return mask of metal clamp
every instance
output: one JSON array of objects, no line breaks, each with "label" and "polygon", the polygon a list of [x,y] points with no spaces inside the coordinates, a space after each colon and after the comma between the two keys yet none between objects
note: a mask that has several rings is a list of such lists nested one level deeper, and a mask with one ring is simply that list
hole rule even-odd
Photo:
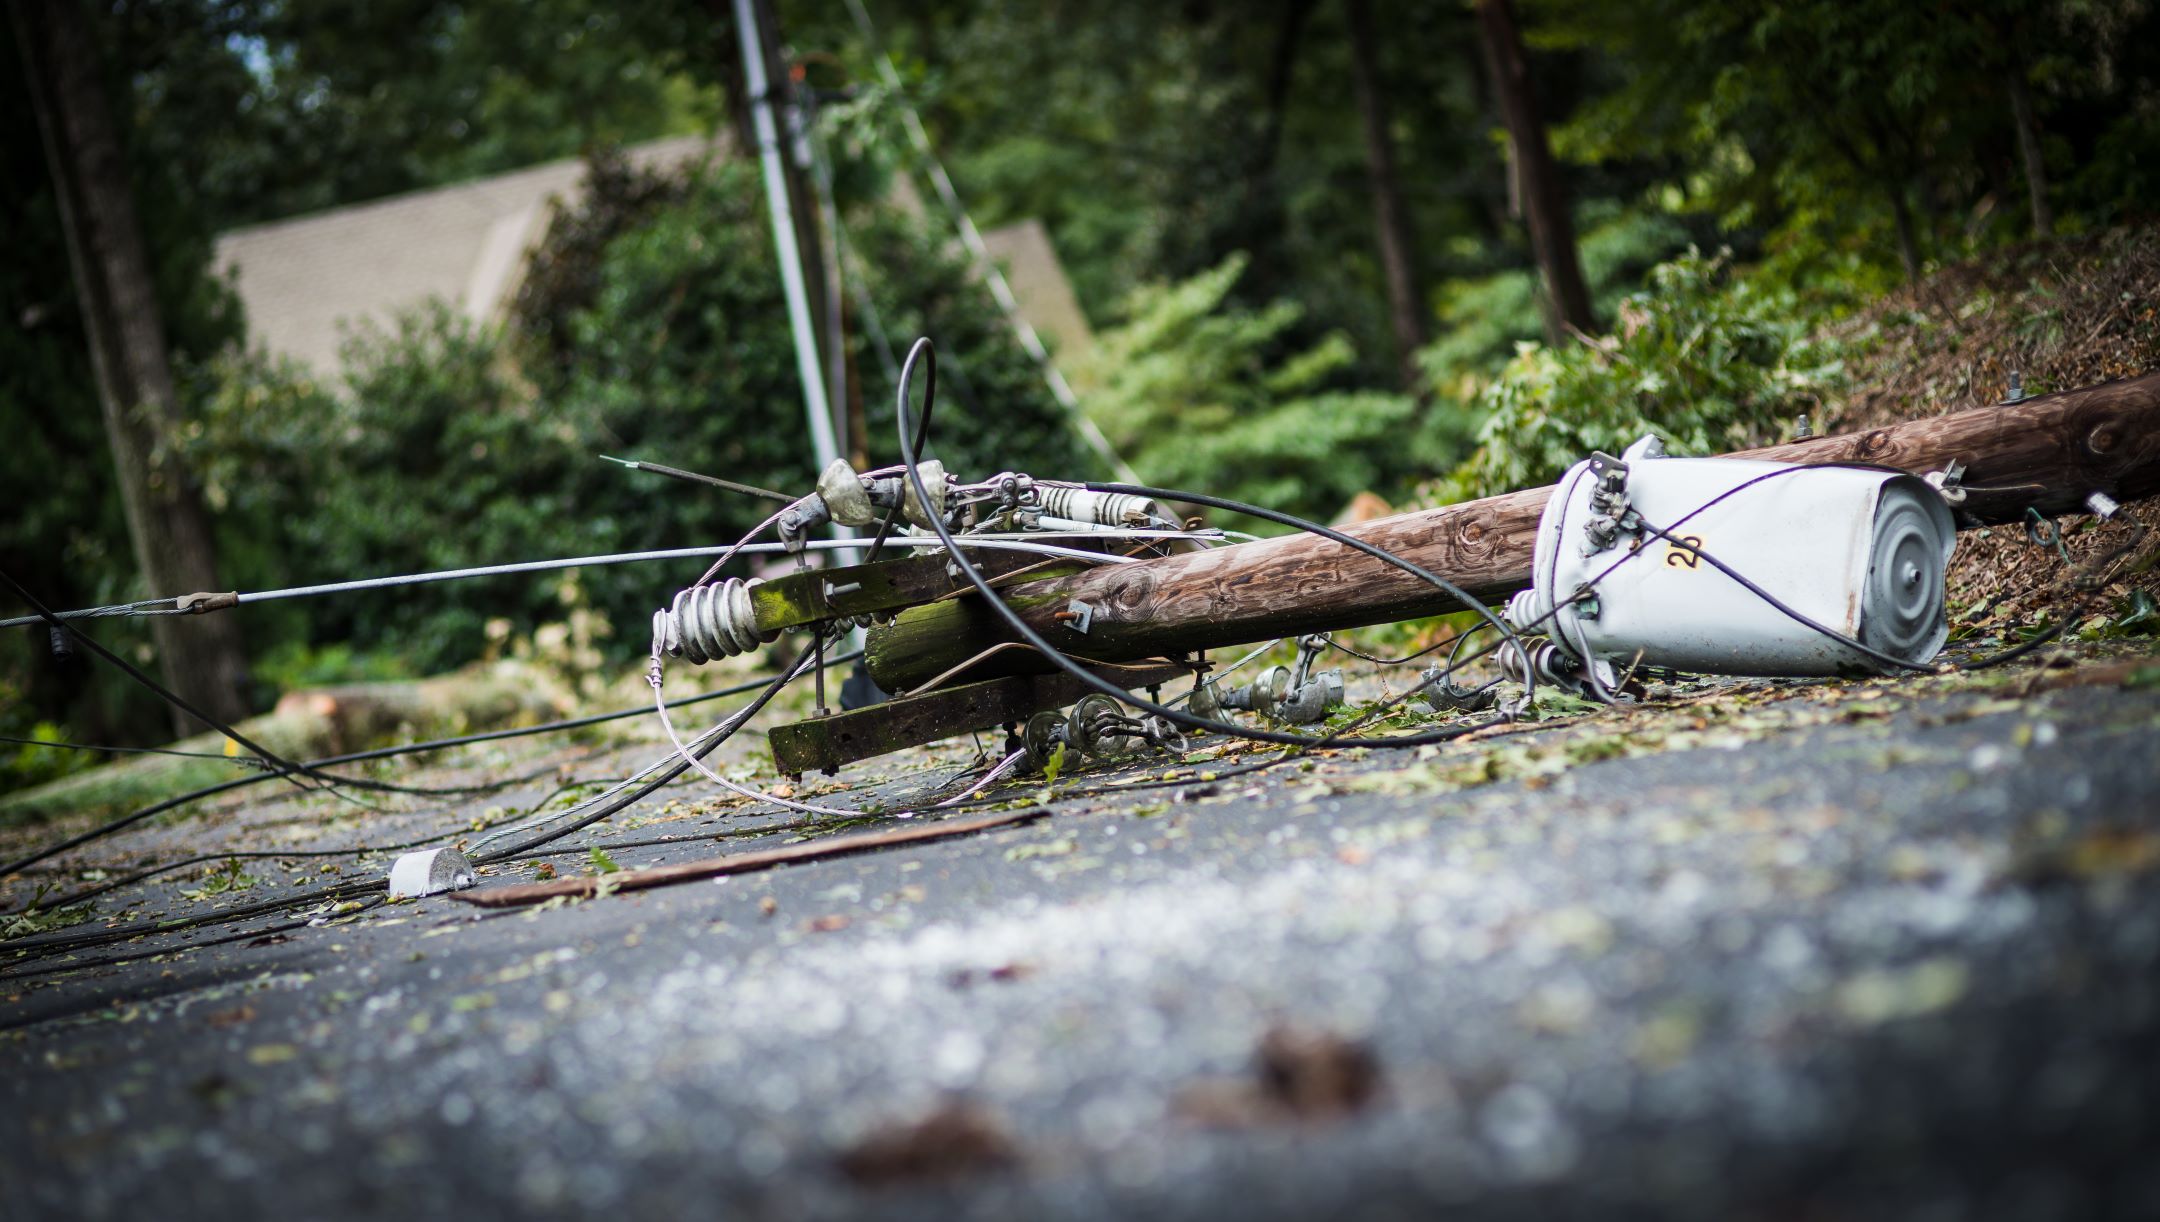
[{"label": "metal clamp", "polygon": [[1962,506],[1967,499],[1968,490],[1962,486],[1961,480],[1967,469],[1965,465],[1952,459],[1941,470],[1927,473],[1922,478],[1939,493],[1946,504],[1954,509]]},{"label": "metal clamp", "polygon": [[1089,633],[1095,612],[1091,604],[1078,600],[1072,600],[1064,612],[1058,613],[1057,618],[1078,634],[1085,635]]},{"label": "metal clamp", "polygon": [[1621,459],[1602,452],[1593,452],[1589,459],[1590,471],[1597,478],[1588,497],[1592,515],[1584,525],[1584,531],[1590,542],[1589,552],[1603,551],[1615,545],[1621,533],[1628,529],[1632,511],[1627,492],[1629,465]]},{"label": "metal clamp", "polygon": [[1343,703],[1345,688],[1340,670],[1312,672],[1313,661],[1326,646],[1325,636],[1311,635],[1299,639],[1300,654],[1294,668],[1277,665],[1262,671],[1251,683],[1226,690],[1217,690],[1210,684],[1195,689],[1194,711],[1203,715],[1201,691],[1206,691],[1213,708],[1250,711],[1280,722],[1297,725],[1322,720],[1329,709]]}]

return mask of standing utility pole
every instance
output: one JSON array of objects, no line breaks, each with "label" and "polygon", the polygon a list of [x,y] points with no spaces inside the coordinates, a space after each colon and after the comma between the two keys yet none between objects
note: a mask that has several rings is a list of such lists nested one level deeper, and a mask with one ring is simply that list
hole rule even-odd
[{"label": "standing utility pole", "polygon": [[[178,406],[159,306],[93,36],[81,0],[20,0],[10,5],[49,165],[124,510],[139,568],[148,587],[158,592],[219,590],[210,522],[193,481],[178,463],[159,458],[159,439],[177,424]],[[248,669],[236,619],[215,616],[200,620],[157,616],[151,624],[160,664],[169,685],[213,716],[231,722],[248,714]],[[182,734],[193,728],[175,711],[175,726]]]},{"label": "standing utility pole", "polygon": [[[775,39],[763,16],[763,0],[733,0],[744,65],[745,83],[761,164],[775,246],[793,336],[813,451],[820,470],[841,457],[818,339],[817,315],[811,300],[810,269],[805,250],[806,241],[815,242],[816,222],[790,197],[804,194],[794,184],[789,158],[781,143],[781,128],[776,112],[773,73]],[[842,552],[839,563],[855,563],[853,553]],[[825,280],[822,266],[816,271],[820,288]]]}]

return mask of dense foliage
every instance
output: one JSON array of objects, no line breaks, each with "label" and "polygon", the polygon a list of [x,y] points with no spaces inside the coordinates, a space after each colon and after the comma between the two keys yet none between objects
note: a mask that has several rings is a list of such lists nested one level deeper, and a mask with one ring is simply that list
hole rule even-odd
[{"label": "dense foliage", "polygon": [[[1341,3],[1166,6],[1134,0],[872,2],[875,46],[837,5],[775,0],[788,53],[820,95],[861,281],[893,346],[930,332],[945,356],[937,448],[956,469],[1092,471],[951,244],[946,217],[905,218],[888,205],[902,176],[930,198],[896,115],[902,96],[917,106],[980,225],[1042,219],[1102,340],[1082,379],[1091,409],[1143,473],[1328,515],[1353,493],[1465,495],[1519,485],[1647,428],[1694,452],[1772,435],[1840,390],[1837,357],[1815,326],[1939,264],[2031,240],[2135,222],[2153,197],[2160,158],[2160,7],[2147,0],[1993,0],[1938,6],[1891,0],[1518,0],[1541,115],[1563,164],[1599,334],[1552,345],[1471,5],[1375,0],[1377,58],[1355,55]],[[799,395],[750,169],[653,179],[601,157],[589,202],[558,221],[503,329],[430,310],[356,337],[345,369],[297,371],[237,351],[244,322],[207,268],[213,235],[228,228],[667,134],[740,127],[740,92],[728,6],[681,0],[622,7],[593,0],[114,0],[99,11],[130,164],[190,420],[160,459],[195,464],[215,503],[227,585],[241,587],[548,554],[709,541],[745,526],[757,507],[622,473],[592,455],[623,452],[791,487],[806,478]],[[0,199],[11,256],[0,272],[0,412],[9,426],[0,564],[56,601],[77,604],[138,596],[54,207],[8,24],[0,21],[1,165],[25,188]],[[473,656],[494,613],[526,626],[561,609],[549,582],[508,581],[251,611],[264,688],[302,678],[434,669]],[[0,641],[0,732],[23,732],[43,716],[101,737],[136,737],[157,722],[104,670],[53,661],[23,633]],[[1420,385],[1398,377],[1357,79],[1383,94],[1423,332]],[[891,365],[851,292],[849,345],[873,456],[890,455]],[[588,573],[582,589],[631,649],[652,574]],[[877,49],[898,58],[902,93],[875,84]],[[117,623],[105,631],[131,650],[144,638]]]},{"label": "dense foliage", "polygon": [[1725,262],[1692,252],[1651,272],[1647,288],[1621,303],[1616,333],[1601,340],[1557,349],[1527,343],[1480,395],[1483,418],[1475,451],[1436,490],[1444,501],[1481,496],[1546,483],[1594,449],[1614,454],[1647,432],[1659,435],[1673,454],[1714,454],[1774,439],[1821,406],[1842,384],[1836,345],[1813,337],[1812,322],[1793,291],[1726,277]]},{"label": "dense foliage", "polygon": [[[205,409],[197,460],[213,496],[257,546],[234,560],[239,583],[303,582],[556,556],[732,542],[772,510],[768,503],[625,471],[597,458],[610,453],[703,470],[765,487],[804,488],[813,480],[792,349],[755,167],[729,163],[656,178],[606,164],[595,173],[592,196],[559,219],[535,264],[586,270],[535,280],[507,331],[482,327],[439,305],[353,338],[340,388],[261,359],[230,363]],[[937,449],[961,471],[1003,462],[1071,470],[1070,432],[1033,367],[953,255],[910,224],[879,224],[863,235],[885,276],[870,287],[883,312],[937,337],[1000,426],[993,435],[961,395],[942,398]],[[488,620],[502,618],[521,634],[562,613],[554,582],[509,577],[292,605],[280,629],[324,649],[349,640],[424,674],[480,654]],[[643,621],[657,601],[704,566],[690,561],[585,571],[580,585],[594,612],[620,629],[604,649],[619,661],[644,647]],[[893,450],[889,386],[872,400],[872,454],[882,462]]]},{"label": "dense foliage", "polygon": [[1358,491],[1401,484],[1418,473],[1442,468],[1458,454],[1466,420],[1444,412],[1424,412],[1410,396],[1344,385],[1354,358],[1348,338],[1338,330],[1305,347],[1285,351],[1285,341],[1305,311],[1287,299],[1257,310],[1227,300],[1247,264],[1235,257],[1187,281],[1144,287],[1126,305],[1127,322],[1103,335],[1091,363],[1090,407],[1125,457],[1153,483],[1205,490],[1321,519],[1331,518]]}]

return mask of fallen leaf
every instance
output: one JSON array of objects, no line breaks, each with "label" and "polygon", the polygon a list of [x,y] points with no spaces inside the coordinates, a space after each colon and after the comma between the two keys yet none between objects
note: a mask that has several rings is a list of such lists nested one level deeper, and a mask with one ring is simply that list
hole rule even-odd
[{"label": "fallen leaf", "polygon": [[1018,1149],[998,1119],[976,1104],[954,1098],[917,1120],[889,1125],[870,1133],[839,1156],[840,1170],[859,1184],[880,1185],[943,1180],[1009,1167],[1018,1162]]}]

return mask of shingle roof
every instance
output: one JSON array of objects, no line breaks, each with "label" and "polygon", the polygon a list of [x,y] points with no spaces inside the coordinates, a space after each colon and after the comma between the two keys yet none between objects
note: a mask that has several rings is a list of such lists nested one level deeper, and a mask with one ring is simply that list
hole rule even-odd
[{"label": "shingle roof", "polygon": [[[517,287],[527,252],[543,235],[554,202],[574,203],[584,191],[584,163],[568,158],[504,174],[230,231],[217,240],[216,265],[233,278],[246,313],[252,344],[327,372],[337,369],[343,337],[362,321],[389,322],[397,313],[438,297],[477,321],[493,319]],[[1006,270],[1021,311],[1063,359],[1077,356],[1091,345],[1093,337],[1043,226],[1031,220],[984,232],[985,243]],[[644,167],[674,165],[717,152],[722,145],[694,135],[649,142],[625,150],[632,163]]]},{"label": "shingle roof", "polygon": [[[230,231],[217,241],[216,265],[234,276],[254,344],[325,370],[335,369],[345,328],[362,319],[386,321],[399,311],[438,297],[476,319],[491,319],[516,286],[526,252],[542,235],[552,200],[575,201],[584,189],[584,162],[567,159],[460,184],[426,190]],[[702,137],[680,137],[646,143],[625,150],[632,163],[647,166],[681,163],[712,150],[712,142]]]}]

